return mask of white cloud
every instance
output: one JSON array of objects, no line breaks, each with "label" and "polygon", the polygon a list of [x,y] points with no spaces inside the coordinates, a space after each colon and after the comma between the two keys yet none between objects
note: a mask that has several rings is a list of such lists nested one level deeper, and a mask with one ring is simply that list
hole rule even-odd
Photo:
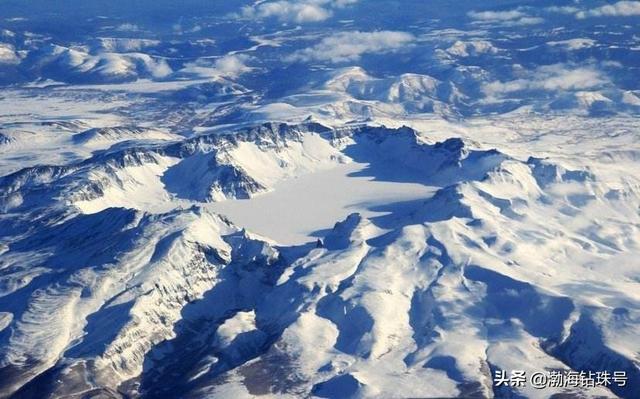
[{"label": "white cloud", "polygon": [[226,55],[215,60],[212,64],[210,60],[200,59],[194,62],[185,64],[184,68],[180,69],[180,73],[201,78],[208,78],[212,79],[220,77],[234,78],[253,69],[245,64],[252,58],[243,54],[237,54],[235,55]]},{"label": "white cloud", "polygon": [[141,31],[141,29],[138,25],[130,23],[124,23],[115,28],[117,31],[130,32],[136,32]]},{"label": "white cloud", "polygon": [[544,22],[544,19],[539,17],[524,17],[513,21],[511,21],[510,25],[529,25],[540,24]]},{"label": "white cloud", "polygon": [[180,23],[175,23],[177,24],[173,24],[172,28],[175,33],[177,34],[194,33],[198,32],[202,30],[202,27],[199,25],[193,25],[191,28],[187,29]]},{"label": "white cloud", "polygon": [[568,50],[578,50],[592,47],[598,43],[594,40],[589,38],[576,38],[572,39],[558,41],[548,41],[546,45],[552,46],[556,46],[563,47]]},{"label": "white cloud", "polygon": [[616,3],[576,13],[577,18],[581,19],[589,17],[612,16],[636,16],[640,15],[640,1],[619,1]]},{"label": "white cloud", "polygon": [[248,17],[266,18],[275,17],[283,21],[294,21],[299,23],[306,22],[315,22],[324,20],[330,17],[330,12],[320,6],[313,4],[303,3],[299,4],[286,1],[278,1],[270,3],[264,3],[255,8],[245,8],[243,14]]},{"label": "white cloud", "polygon": [[251,6],[247,6],[242,9],[241,15],[246,18],[255,18],[260,19],[275,18],[283,22],[294,22],[298,23],[319,22],[330,18],[333,14],[332,9],[337,8],[342,8],[357,2],[359,0],[306,0],[300,1],[278,0],[276,1],[264,2]]},{"label": "white cloud", "polygon": [[508,11],[481,11],[483,12],[470,11],[468,14],[469,17],[475,20],[490,21],[501,21],[518,19],[526,16],[526,14],[520,11],[516,10],[512,10]]},{"label": "white cloud", "polygon": [[0,43],[0,65],[5,64],[16,64],[20,62],[19,58],[15,51],[15,49],[11,44]]},{"label": "white cloud", "polygon": [[506,25],[514,26],[519,25],[529,25],[538,24],[544,22],[544,19],[530,16],[520,10],[510,10],[506,11],[480,11],[482,12],[471,11],[466,14],[475,21],[484,22],[500,22]]},{"label": "white cloud", "polygon": [[543,66],[529,72],[525,77],[511,81],[505,82],[496,81],[486,84],[483,88],[484,93],[489,97],[496,97],[513,92],[527,90],[564,91],[586,90],[600,86],[608,82],[603,78],[599,71],[591,67],[571,68],[564,64],[554,64],[556,65]]},{"label": "white cloud", "polygon": [[408,46],[414,40],[414,36],[406,32],[390,31],[366,32],[355,31],[353,32],[341,32],[325,38],[319,43],[312,47],[294,53],[289,59],[301,61],[313,61],[311,60],[339,62],[354,61],[360,58],[364,53],[383,53],[397,51]]},{"label": "white cloud", "polygon": [[573,14],[579,11],[580,11],[580,9],[576,7],[572,6],[551,6],[545,8],[546,11],[564,14]]},{"label": "white cloud", "polygon": [[251,70],[251,68],[246,65],[246,61],[248,61],[250,57],[240,54],[238,55],[227,55],[217,59],[214,65],[215,69],[222,75],[227,76],[234,77]]},{"label": "white cloud", "polygon": [[360,0],[334,0],[333,3],[335,7],[340,8],[357,3]]}]

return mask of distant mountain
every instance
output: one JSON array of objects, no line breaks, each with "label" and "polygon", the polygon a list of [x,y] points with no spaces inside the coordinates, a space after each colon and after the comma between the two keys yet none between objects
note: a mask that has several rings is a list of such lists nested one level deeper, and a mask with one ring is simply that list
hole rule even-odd
[{"label": "distant mountain", "polygon": [[[285,0],[218,2],[153,0],[98,2],[67,0],[54,2],[4,0],[0,10],[0,398],[387,398],[442,397],[487,398],[640,397],[640,277],[637,261],[640,254],[640,30],[638,1],[500,0],[485,1]],[[547,379],[542,387],[533,385],[534,374]],[[525,373],[526,381],[499,379]]]}]

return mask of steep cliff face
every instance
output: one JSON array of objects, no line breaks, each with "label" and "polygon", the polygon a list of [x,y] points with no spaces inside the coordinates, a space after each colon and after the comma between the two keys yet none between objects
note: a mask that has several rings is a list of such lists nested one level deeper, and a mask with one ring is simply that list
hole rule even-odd
[{"label": "steep cliff face", "polygon": [[[239,230],[226,220],[197,208],[157,215],[151,215],[119,208],[110,208],[87,216],[78,215],[63,221],[45,220],[40,221],[41,234],[11,244],[13,256],[3,262],[6,269],[14,271],[15,280],[4,279],[4,303],[11,308],[13,321],[10,334],[5,334],[2,354],[3,380],[9,382],[5,394],[31,380],[23,389],[32,394],[39,392],[56,396],[85,389],[117,387],[121,382],[141,374],[146,356],[151,349],[160,343],[175,336],[174,328],[185,305],[200,299],[219,282],[221,273],[234,262],[232,253],[242,252],[251,240],[245,234],[233,240],[226,237],[237,237]],[[277,260],[277,251],[264,243],[264,267],[268,269],[269,265]],[[42,256],[32,257],[21,250],[34,246],[33,240],[37,240]]]}]

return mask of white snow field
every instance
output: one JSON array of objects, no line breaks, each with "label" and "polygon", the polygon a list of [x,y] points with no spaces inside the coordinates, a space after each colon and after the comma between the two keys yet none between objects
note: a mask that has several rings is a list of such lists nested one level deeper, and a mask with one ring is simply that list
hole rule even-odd
[{"label": "white snow field", "polygon": [[[639,1],[487,1],[277,0],[222,2],[152,0],[103,2],[61,0],[53,13],[48,1],[0,2],[0,398],[457,398],[640,398],[640,77]],[[529,377],[562,373],[569,379],[537,388]],[[497,377],[520,372],[528,378],[500,383]]]},{"label": "white snow field", "polygon": [[361,173],[366,166],[362,164],[351,163],[337,166],[329,170],[311,173],[276,184],[271,192],[260,195],[248,200],[230,200],[212,204],[206,208],[227,217],[236,224],[245,227],[251,231],[274,240],[280,244],[289,245],[302,244],[310,241],[316,235],[334,226],[330,221],[342,220],[351,213],[358,213],[366,217],[388,214],[391,212],[375,212],[375,208],[393,203],[415,201],[428,197],[432,190],[420,184],[376,181],[371,177],[353,177],[349,175]]}]

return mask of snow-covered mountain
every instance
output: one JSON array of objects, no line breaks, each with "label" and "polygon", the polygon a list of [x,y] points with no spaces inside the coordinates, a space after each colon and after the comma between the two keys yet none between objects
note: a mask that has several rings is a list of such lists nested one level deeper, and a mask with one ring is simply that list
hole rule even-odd
[{"label": "snow-covered mountain", "polygon": [[[640,267],[640,121],[639,2],[497,0],[448,2],[355,0],[249,1],[208,4],[197,1],[86,2],[63,0],[52,13],[41,0],[0,4],[0,398],[239,398],[260,397],[367,398],[462,397],[485,398],[640,397]],[[530,378],[537,373],[565,375],[565,382],[536,387]],[[525,372],[526,381],[500,383],[501,373]],[[609,381],[595,380],[609,372]]]},{"label": "snow-covered mountain", "polygon": [[421,113],[428,112],[451,115],[456,113],[456,108],[464,104],[465,97],[453,83],[439,81],[431,76],[415,74],[404,74],[398,77],[384,79],[374,78],[368,75],[362,68],[354,67],[340,72],[326,83],[325,88],[336,93],[343,93],[357,100],[373,102],[378,101],[384,103],[400,105],[406,113]]},{"label": "snow-covered mountain", "polygon": [[56,80],[71,80],[75,82],[116,82],[134,80],[147,77],[160,78],[167,76],[173,71],[164,60],[157,60],[147,54],[134,52],[122,53],[102,52],[96,55],[89,54],[81,49],[76,49],[55,45],[51,45],[32,53],[24,60],[27,70],[33,75]]}]

